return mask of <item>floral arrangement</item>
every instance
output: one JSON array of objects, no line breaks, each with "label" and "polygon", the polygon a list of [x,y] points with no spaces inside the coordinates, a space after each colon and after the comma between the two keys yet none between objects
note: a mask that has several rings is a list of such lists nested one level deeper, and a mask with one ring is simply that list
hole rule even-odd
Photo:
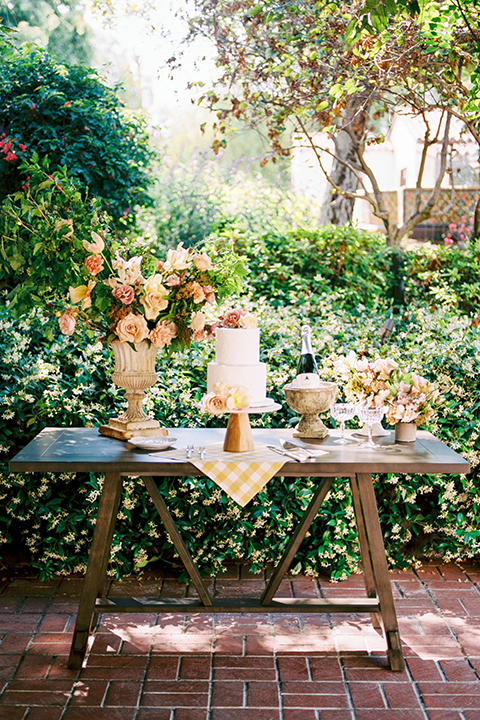
[{"label": "floral arrangement", "polygon": [[433,417],[434,413],[433,406],[438,397],[439,393],[435,386],[426,379],[412,372],[395,371],[388,383],[390,394],[387,400],[388,408],[385,418],[389,424],[394,425],[401,422],[406,423],[413,422],[417,425],[421,425]]},{"label": "floral arrangement", "polygon": [[201,405],[201,411],[217,415],[234,410],[238,410],[248,408],[250,404],[250,397],[247,389],[243,386],[228,386],[223,383],[216,383],[213,387],[213,392],[208,393],[202,398]]},{"label": "floral arrangement", "polygon": [[354,351],[350,351],[347,356],[341,355],[333,361],[333,370],[335,377],[345,382],[344,391],[347,401],[352,402],[364,402],[368,408],[383,405],[391,393],[387,383],[391,376],[392,372],[398,369],[398,365],[392,358],[379,358],[372,362],[364,358],[358,358]]},{"label": "floral arrangement", "polygon": [[[79,284],[69,286],[69,304],[66,309],[57,313],[61,333],[72,336],[81,322],[102,332],[107,342],[117,340],[134,344],[147,340],[158,348],[187,345],[204,337],[212,337],[216,324],[209,323],[202,309],[205,305],[211,305],[231,292],[236,281],[232,258],[226,263],[219,259],[217,265],[207,253],[184,248],[182,243],[167,252],[165,260],[156,260],[149,250],[126,259],[123,255],[124,249],[120,246],[109,247],[105,237],[92,229],[91,241],[83,240],[85,255],[83,264],[79,269]],[[73,228],[67,227],[64,232],[73,232]]]},{"label": "floral arrangement", "polygon": [[397,362],[391,358],[378,358],[374,361],[358,357],[352,350],[347,356],[341,355],[333,361],[333,370],[337,378],[345,381],[344,392],[348,402],[363,402],[368,407],[387,406],[386,419],[389,424],[394,425],[400,422],[414,422],[419,426],[434,416],[434,409],[439,393],[434,384],[418,374],[400,368]]},{"label": "floral arrangement", "polygon": [[246,328],[244,329],[255,328],[258,326],[258,322],[257,318],[253,313],[241,308],[235,308],[226,311],[219,319],[217,327],[234,329],[239,328]]}]

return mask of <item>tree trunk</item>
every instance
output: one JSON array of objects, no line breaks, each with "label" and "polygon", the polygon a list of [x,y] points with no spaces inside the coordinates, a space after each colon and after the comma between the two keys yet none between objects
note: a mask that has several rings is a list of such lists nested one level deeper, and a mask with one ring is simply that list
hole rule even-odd
[{"label": "tree trunk", "polygon": [[358,167],[358,161],[357,148],[364,145],[364,136],[367,120],[367,114],[363,108],[359,109],[359,103],[353,99],[346,110],[345,125],[338,135],[334,137],[335,153],[332,169],[329,175],[332,187],[328,187],[324,197],[320,218],[321,224],[332,224],[338,226],[343,226],[352,220],[355,198],[345,197],[342,192],[354,193],[358,188],[359,183],[357,173],[352,167]]}]

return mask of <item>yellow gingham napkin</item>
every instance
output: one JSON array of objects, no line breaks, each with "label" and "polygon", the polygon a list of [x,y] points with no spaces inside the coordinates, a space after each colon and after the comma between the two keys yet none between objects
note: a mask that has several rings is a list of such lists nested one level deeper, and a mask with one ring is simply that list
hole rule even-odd
[{"label": "yellow gingham napkin", "polygon": [[[225,452],[221,443],[205,446],[205,459],[201,460],[196,456],[188,459],[193,465],[217,484],[234,500],[243,508],[290,459],[277,456],[264,445],[257,443],[253,451],[245,452]],[[167,456],[185,460],[185,450],[169,451]]]}]

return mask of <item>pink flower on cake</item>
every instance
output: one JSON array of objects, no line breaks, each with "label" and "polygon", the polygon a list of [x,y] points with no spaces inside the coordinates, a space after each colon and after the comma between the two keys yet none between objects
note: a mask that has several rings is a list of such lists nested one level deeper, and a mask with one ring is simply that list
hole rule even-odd
[{"label": "pink flower on cake", "polygon": [[73,314],[67,311],[62,316],[58,318],[58,322],[61,333],[65,335],[71,336],[75,330],[76,324],[76,320]]},{"label": "pink flower on cake", "polygon": [[126,285],[120,285],[113,289],[113,294],[118,301],[125,305],[130,305],[133,301],[135,296],[135,292],[133,287]]},{"label": "pink flower on cake", "polygon": [[213,269],[211,258],[205,253],[201,253],[193,256],[193,262],[196,268],[201,271],[209,271]]},{"label": "pink flower on cake", "polygon": [[85,259],[85,265],[89,273],[94,276],[103,270],[104,265],[104,261],[102,256],[98,254],[94,254],[89,256]]},{"label": "pink flower on cake", "polygon": [[144,317],[130,312],[129,314],[118,322],[116,326],[115,331],[120,341],[125,342],[139,343],[147,338],[149,333],[148,327]]},{"label": "pink flower on cake", "polygon": [[177,329],[176,324],[163,321],[158,323],[154,329],[150,331],[149,338],[153,345],[159,348],[162,348],[170,345],[172,341],[177,335]]},{"label": "pink flower on cake", "polygon": [[224,315],[221,324],[222,327],[229,328],[238,328],[240,319],[244,313],[244,311],[238,308],[236,309],[227,310]]}]

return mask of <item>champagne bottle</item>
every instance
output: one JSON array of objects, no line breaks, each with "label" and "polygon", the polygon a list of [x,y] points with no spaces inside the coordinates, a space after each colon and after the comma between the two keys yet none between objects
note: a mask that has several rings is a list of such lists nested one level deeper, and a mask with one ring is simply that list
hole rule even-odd
[{"label": "champagne bottle", "polygon": [[307,374],[318,373],[318,366],[312,349],[311,338],[311,328],[307,325],[303,325],[301,330],[302,334],[302,343],[301,354],[297,369],[297,376]]}]

